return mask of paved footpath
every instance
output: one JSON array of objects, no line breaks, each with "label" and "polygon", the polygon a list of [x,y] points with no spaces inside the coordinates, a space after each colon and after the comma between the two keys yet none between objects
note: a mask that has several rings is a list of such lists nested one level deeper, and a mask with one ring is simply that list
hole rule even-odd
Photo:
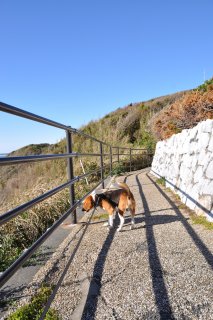
[{"label": "paved footpath", "polygon": [[[206,320],[213,319],[213,279],[212,275],[213,263],[213,232],[205,229],[200,225],[193,225],[187,214],[178,208],[174,195],[155,183],[155,178],[146,169],[127,176],[126,180],[135,197],[137,204],[136,225],[134,230],[130,230],[130,218],[128,214],[123,230],[119,233],[114,229],[109,231],[103,225],[103,221],[93,220],[83,235],[85,227],[81,229],[66,249],[63,258],[59,259],[57,270],[63,270],[69,260],[74,248],[78,242],[79,247],[73,260],[70,265],[51,307],[57,309],[63,319],[102,320],[118,319],[122,320],[147,319],[201,319]],[[55,283],[61,273],[57,271],[51,281]],[[118,179],[123,180],[125,176]]]}]

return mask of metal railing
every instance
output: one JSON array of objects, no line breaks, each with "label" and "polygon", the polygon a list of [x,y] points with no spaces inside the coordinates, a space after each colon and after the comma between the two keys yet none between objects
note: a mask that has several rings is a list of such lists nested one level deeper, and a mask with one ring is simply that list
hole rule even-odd
[{"label": "metal railing", "polygon": [[[18,259],[5,271],[0,276],[0,287],[2,287],[13,275],[32,255],[53,232],[67,217],[71,215],[73,223],[77,223],[76,209],[87,196],[101,184],[104,189],[104,182],[107,177],[105,175],[105,170],[108,165],[109,167],[109,176],[112,176],[113,168],[113,163],[121,163],[121,157],[126,156],[125,162],[129,161],[129,170],[132,171],[132,168],[135,167],[133,159],[134,155],[133,151],[142,151],[141,160],[143,163],[144,157],[149,157],[151,162],[152,153],[146,152],[146,149],[140,148],[132,148],[112,146],[89,135],[84,132],[51,120],[23,110],[4,103],[0,102],[0,111],[31,120],[61,129],[66,131],[66,146],[67,152],[62,154],[53,154],[6,157],[0,158],[0,166],[13,165],[59,159],[67,159],[67,175],[68,181],[48,191],[29,201],[24,203],[1,215],[0,216],[0,226],[6,223],[17,216],[66,188],[69,188],[70,208],[41,235],[28,249],[24,250]],[[99,168],[78,176],[74,176],[73,159],[76,157],[100,157]],[[100,147],[100,153],[83,153],[73,152],[72,134],[77,134],[96,142]],[[100,173],[100,181],[80,199],[76,201],[75,196],[75,183],[93,174],[97,174]],[[105,165],[104,160],[105,156],[109,158],[109,164]],[[104,153],[104,146],[106,146],[110,149],[108,153]],[[113,161],[113,157],[117,157],[117,161]],[[137,156],[141,156],[138,153]]]}]

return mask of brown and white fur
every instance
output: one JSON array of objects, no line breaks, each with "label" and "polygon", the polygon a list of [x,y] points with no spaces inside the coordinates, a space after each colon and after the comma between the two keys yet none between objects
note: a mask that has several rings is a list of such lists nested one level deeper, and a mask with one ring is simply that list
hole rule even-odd
[{"label": "brown and white fur", "polygon": [[111,189],[105,190],[101,193],[96,193],[95,191],[91,194],[84,200],[82,210],[87,212],[98,205],[108,212],[109,216],[109,228],[113,228],[113,217],[115,212],[119,212],[118,213],[120,220],[120,224],[117,231],[119,231],[122,229],[124,222],[124,214],[127,208],[128,208],[131,214],[131,229],[134,228],[135,222],[134,218],[135,214],[135,206],[136,206],[134,197],[127,184],[122,182],[117,182],[117,189]]}]

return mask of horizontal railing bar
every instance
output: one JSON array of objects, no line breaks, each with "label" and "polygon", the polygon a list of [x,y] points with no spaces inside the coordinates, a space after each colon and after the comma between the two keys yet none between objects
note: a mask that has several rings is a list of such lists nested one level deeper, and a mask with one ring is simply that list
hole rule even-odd
[{"label": "horizontal railing bar", "polygon": [[18,116],[24,118],[28,119],[41,123],[55,127],[61,129],[67,130],[71,132],[79,134],[91,139],[97,142],[101,142],[101,141],[79,130],[73,128],[69,126],[64,125],[60,123],[49,119],[44,117],[39,116],[35,114],[21,109],[2,102],[0,102],[0,111],[1,111]]},{"label": "horizontal railing bar", "polygon": [[[129,157],[130,153],[123,153],[115,154],[117,153],[113,154],[115,153],[111,154],[116,156],[119,155],[119,156],[128,155]],[[133,156],[141,156],[139,157],[143,156],[146,156],[150,154],[146,153],[144,154],[130,154]]]},{"label": "horizontal railing bar", "polygon": [[129,153],[121,153],[117,154],[111,154],[114,155],[120,155],[118,156],[128,155],[129,157]]},{"label": "horizontal railing bar", "polygon": [[[122,156],[129,156],[129,153],[114,153],[111,155],[115,156],[119,156],[117,155]],[[140,153],[134,154],[135,153],[131,154],[133,157],[140,156],[140,157],[143,156],[147,156],[148,154],[149,153],[139,154]]]},{"label": "horizontal railing bar", "polygon": [[75,177],[71,180],[53,189],[52,189],[45,193],[21,205],[1,215],[0,216],[0,226],[4,224],[22,213],[38,204],[39,203],[47,199],[57,193],[68,187],[76,182],[77,182],[94,173],[98,173],[101,169],[97,169],[92,171],[88,173],[86,173],[80,176]]},{"label": "horizontal railing bar", "polygon": [[110,147],[111,145],[105,142],[101,141],[98,142],[100,142],[104,145]]},{"label": "horizontal railing bar", "polygon": [[45,233],[32,244],[32,246],[22,253],[20,257],[6,270],[1,274],[0,279],[0,287],[1,287],[6,283],[9,278],[11,278],[14,273],[23,265],[26,260],[30,258],[30,257],[52,233],[77,207],[86,197],[102,183],[102,181],[101,180],[98,184],[87,193],[79,200],[69,209],[56,221],[54,223],[51,227],[47,229]]},{"label": "horizontal railing bar", "polygon": [[119,147],[121,146],[118,147],[114,146],[111,148],[116,149],[126,149],[139,150],[148,150],[145,148],[139,148],[125,147]]},{"label": "horizontal railing bar", "polygon": [[72,128],[68,126],[66,126],[62,124],[51,120],[37,115],[33,113],[20,109],[2,102],[0,102],[0,111],[1,111],[18,116],[24,118],[25,118],[38,122],[45,124],[62,129],[72,131]]},{"label": "horizontal railing bar", "polygon": [[[151,155],[153,155],[153,153],[146,153],[142,154],[131,154],[133,156],[140,156],[141,157],[142,156],[143,157]],[[120,153],[118,154],[114,153],[111,155],[116,155],[114,156],[120,155],[118,156],[129,155],[127,156],[131,155],[128,153]]]},{"label": "horizontal railing bar", "polygon": [[131,148],[132,151],[136,151],[147,150],[146,148]]},{"label": "horizontal railing bar", "polygon": [[[89,153],[79,153],[73,152],[75,153],[57,154],[37,155],[28,156],[8,157],[0,158],[0,166],[17,164],[22,163],[30,163],[34,162],[51,160],[60,159],[65,159],[74,157],[78,157],[95,156],[99,157],[102,155],[99,153],[95,154]],[[103,154],[103,156],[108,156],[111,154]]]},{"label": "horizontal railing bar", "polygon": [[100,140],[98,140],[98,139],[91,136],[83,132],[83,131],[72,128],[71,129],[72,130],[71,132],[81,135],[94,141],[100,143],[107,145],[107,143],[105,143]]}]

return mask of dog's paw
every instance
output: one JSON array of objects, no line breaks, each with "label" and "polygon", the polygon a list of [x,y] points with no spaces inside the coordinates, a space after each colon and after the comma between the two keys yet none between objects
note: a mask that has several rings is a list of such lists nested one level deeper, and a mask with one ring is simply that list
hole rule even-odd
[{"label": "dog's paw", "polygon": [[117,232],[120,232],[121,230],[121,228],[119,228],[118,227]]},{"label": "dog's paw", "polygon": [[104,227],[108,227],[109,223],[108,225],[108,222],[104,222],[103,225]]},{"label": "dog's paw", "polygon": [[113,226],[108,225],[108,227],[107,227],[109,231],[113,229]]}]

